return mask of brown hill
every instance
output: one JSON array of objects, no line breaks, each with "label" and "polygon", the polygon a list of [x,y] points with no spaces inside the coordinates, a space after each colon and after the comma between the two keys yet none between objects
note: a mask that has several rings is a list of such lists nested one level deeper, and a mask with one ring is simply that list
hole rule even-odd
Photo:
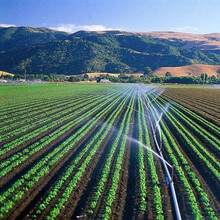
[{"label": "brown hill", "polygon": [[166,72],[170,72],[172,76],[196,76],[196,77],[201,75],[203,73],[207,73],[209,77],[210,76],[215,75],[216,77],[219,73],[220,75],[220,65],[206,65],[197,64],[193,65],[184,66],[176,67],[162,67],[155,70],[152,74],[158,76],[158,77],[162,77],[165,76]]},{"label": "brown hill", "polygon": [[133,33],[134,34],[138,34],[157,39],[165,39],[169,40],[178,39],[182,40],[184,43],[183,48],[201,47],[203,49],[207,50],[211,50],[220,49],[220,33],[204,34],[200,34],[184,33],[169,31],[164,31],[144,32],[136,32],[116,31],[97,31],[97,33],[104,34],[109,33],[117,35],[124,35]]},{"label": "brown hill", "polygon": [[14,76],[14,74],[3,71],[0,71],[0,76],[6,76],[7,75]]},{"label": "brown hill", "polygon": [[189,33],[171,32],[142,32],[144,33],[140,33],[140,34],[148,36],[154,38],[171,39],[169,40],[176,39],[180,39],[185,43],[183,47],[186,48],[190,48],[198,46],[204,49],[220,49],[220,34],[217,33],[213,34],[193,34]]},{"label": "brown hill", "polygon": [[215,40],[220,41],[220,33],[212,33],[210,34],[205,34],[204,36],[211,39]]}]

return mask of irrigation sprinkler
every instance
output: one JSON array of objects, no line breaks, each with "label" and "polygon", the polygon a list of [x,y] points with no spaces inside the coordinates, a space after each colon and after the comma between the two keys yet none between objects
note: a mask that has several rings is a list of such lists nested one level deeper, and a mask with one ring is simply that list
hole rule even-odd
[{"label": "irrigation sprinkler", "polygon": [[[141,93],[141,97],[143,105],[145,106],[148,113],[147,115],[133,108],[132,109],[140,114],[144,114],[147,118],[148,117],[153,134],[153,136],[156,148],[159,153],[157,153],[153,150],[137,140],[131,137],[127,136],[127,138],[141,145],[145,148],[150,151],[159,158],[160,158],[162,162],[167,176],[168,184],[170,187],[174,206],[177,220],[181,220],[182,219],[181,216],[175,190],[173,178],[174,172],[174,167],[165,160],[163,155],[162,152],[162,141],[161,130],[159,124],[159,123],[162,118],[163,114],[162,113],[160,117],[156,116],[158,117],[158,120],[155,127],[153,126],[153,122],[150,116],[151,116],[150,108],[149,107],[155,99],[158,98],[163,91],[160,91],[160,94],[154,99],[150,101],[148,94],[146,97],[148,101],[148,106],[146,105],[146,101],[143,96],[145,95],[142,89],[140,87]],[[158,131],[160,136],[159,143],[158,142],[156,135],[156,128],[158,128]],[[172,170],[171,176],[168,168],[169,166]],[[127,106],[128,108],[132,108],[127,105],[124,106]],[[168,109],[168,104],[166,108]]]},{"label": "irrigation sprinkler", "polygon": [[155,151],[144,144],[136,139],[133,138],[129,136],[127,136],[127,139],[131,141],[136,143],[137,144],[142,146],[147,150],[154,154],[154,155],[160,159],[165,163],[166,163],[166,165],[172,169],[173,166],[162,157],[156,152]]},{"label": "irrigation sprinkler", "polygon": [[[177,220],[182,220],[180,212],[177,198],[175,190],[173,178],[174,172],[174,166],[169,165],[172,170],[172,174],[170,175],[169,169],[168,169],[166,161],[163,156],[161,148],[162,141],[162,137],[159,141],[160,141],[159,145],[156,137],[156,133],[155,131],[156,127],[154,129],[153,123],[150,116],[150,110],[148,106],[147,109],[149,115],[148,119],[149,118],[150,123],[153,134],[153,136],[155,144],[160,156],[161,159],[162,157],[162,161],[167,177],[168,183],[170,187],[173,200],[173,202],[175,210]],[[143,104],[145,99],[142,96],[144,96],[143,92],[141,95],[142,98]],[[161,120],[162,116],[158,118],[159,119],[156,125],[159,124],[159,120]],[[149,100],[148,96],[147,99]]]},{"label": "irrigation sprinkler", "polygon": [[77,216],[76,217],[77,219],[82,218],[88,216],[85,214]]}]

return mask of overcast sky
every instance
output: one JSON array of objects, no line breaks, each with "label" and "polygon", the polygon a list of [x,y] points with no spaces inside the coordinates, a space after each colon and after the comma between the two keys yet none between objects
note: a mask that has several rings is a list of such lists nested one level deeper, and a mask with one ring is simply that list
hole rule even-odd
[{"label": "overcast sky", "polygon": [[11,25],[20,26],[47,27],[70,32],[74,32],[80,30],[104,30],[119,29],[129,31],[175,31],[193,33],[207,33],[220,32],[220,0],[0,0],[0,26],[6,27]]}]

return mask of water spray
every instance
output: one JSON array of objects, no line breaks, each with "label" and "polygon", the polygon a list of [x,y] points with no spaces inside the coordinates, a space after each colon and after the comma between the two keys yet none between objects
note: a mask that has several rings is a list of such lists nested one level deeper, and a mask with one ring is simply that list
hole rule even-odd
[{"label": "water spray", "polygon": [[159,158],[164,162],[171,168],[174,167],[170,164],[163,158],[157,153],[155,151],[144,144],[136,139],[133,138],[129,136],[127,136],[127,139],[131,141],[132,142],[134,142],[138,144],[139,145],[143,146],[144,148],[152,153]]},{"label": "water spray", "polygon": [[[177,220],[181,220],[182,219],[181,216],[175,190],[174,185],[173,179],[174,171],[174,166],[171,166],[172,170],[172,174],[170,176],[170,173],[167,167],[167,163],[165,163],[165,160],[162,153],[161,148],[162,143],[161,132],[160,126],[158,126],[159,123],[162,118],[164,112],[165,113],[168,109],[169,105],[167,105],[165,110],[167,110],[161,113],[160,117],[158,117],[158,114],[156,110],[156,114],[158,118],[155,128],[154,129],[153,124],[151,119],[149,116],[151,128],[153,132],[153,136],[155,143],[155,144],[157,148],[161,158],[163,158],[162,162],[167,175],[167,181],[170,186],[171,191],[172,195],[173,201],[174,206],[177,219]],[[159,146],[155,133],[156,128],[158,128],[158,130],[160,137],[160,146]],[[150,113],[149,104],[148,106],[146,109],[147,109],[149,115],[150,117]],[[149,102],[149,99],[147,95],[148,103],[149,103],[151,104],[152,102],[153,101]],[[145,99],[143,97],[143,101],[143,103]],[[143,96],[146,95],[142,93]],[[159,97],[158,95],[157,98]],[[154,98],[153,100],[155,100]]]},{"label": "water spray", "polygon": [[[161,148],[162,148],[162,140],[161,129],[159,124],[162,118],[163,114],[167,111],[168,111],[169,103],[165,106],[163,111],[159,117],[157,111],[156,112],[157,118],[158,118],[156,123],[154,127],[153,124],[151,117],[150,105],[163,93],[164,89],[156,89],[156,87],[152,87],[148,87],[147,91],[143,91],[143,89],[139,87],[138,87],[140,90],[142,102],[146,109],[148,113],[147,115],[144,113],[137,110],[126,105],[125,106],[132,109],[140,114],[143,114],[149,119],[152,131],[153,131],[153,136],[155,144],[158,150],[159,154],[157,153],[153,150],[136,139],[133,138],[127,135],[127,139],[138,144],[142,146],[147,150],[151,152],[154,155],[158,157],[162,161],[167,177],[167,181],[170,186],[172,196],[177,220],[181,220],[182,218],[181,217],[178,203],[174,186],[173,178],[175,165],[174,167],[164,159]],[[156,91],[157,95],[154,99],[150,100],[149,98],[149,94],[155,93]],[[159,145],[156,136],[156,130],[158,130],[159,134]],[[171,176],[168,167],[172,169],[172,171]],[[85,217],[82,214],[81,216],[77,216],[77,218]],[[153,91],[148,92],[149,89],[150,91],[150,88],[153,88]],[[146,103],[146,99],[145,101],[144,96],[147,100],[147,105]],[[117,130],[117,128],[113,126],[112,127]],[[144,93],[148,91],[147,95]]]},{"label": "water spray", "polygon": [[154,135],[156,135],[156,130],[158,130],[159,136],[159,140],[160,150],[161,152],[162,146],[162,140],[161,129],[160,124],[159,124],[162,118],[163,115],[165,115],[163,114],[167,112],[169,107],[169,103],[165,105],[167,106],[164,107],[164,111],[162,111],[156,123],[154,130]]}]

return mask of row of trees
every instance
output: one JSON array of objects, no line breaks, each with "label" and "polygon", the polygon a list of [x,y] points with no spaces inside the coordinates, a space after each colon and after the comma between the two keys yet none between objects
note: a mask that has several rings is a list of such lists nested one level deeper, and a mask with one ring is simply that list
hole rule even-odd
[{"label": "row of trees", "polygon": [[32,81],[34,80],[51,81],[56,81],[54,82],[60,81],[64,81],[66,80],[66,76],[64,75],[51,74],[47,75],[41,74],[28,74],[24,77],[25,76],[21,75],[18,74],[13,76],[9,75],[0,75],[1,80],[2,79],[11,80],[17,80],[24,79]]},{"label": "row of trees", "polygon": [[217,77],[214,75],[213,74],[210,78],[207,73],[203,73],[199,76],[201,77],[194,77],[189,75],[191,75],[190,72],[188,77],[173,77],[171,73],[170,72],[166,72],[165,77],[161,77],[159,78],[152,75],[152,70],[150,67],[146,66],[144,69],[144,77],[148,77],[149,78],[151,82],[153,82],[158,83],[156,82],[163,83],[173,83],[192,84],[207,84],[211,83],[213,84],[220,83],[220,78],[219,74]]},{"label": "row of trees", "polygon": [[[95,80],[100,83],[101,79],[107,79],[112,82],[117,83],[169,83],[190,84],[219,84],[220,82],[220,77],[212,76],[209,77],[207,73],[203,73],[200,77],[189,76],[185,77],[173,77],[170,72],[166,72],[165,77],[159,77],[152,75],[151,76],[152,71],[149,67],[145,69],[145,73],[144,75],[140,77],[136,77],[135,75],[128,76],[124,74],[120,74],[119,77],[116,77],[108,75],[101,75],[98,77],[91,78],[86,74],[82,77],[77,76],[73,76],[67,79],[65,75],[58,75],[52,74],[48,75],[40,74],[29,74],[26,76],[26,80],[30,80],[31,81],[35,80],[50,81],[56,81],[54,82],[63,81],[75,82],[84,81],[89,81],[87,80],[93,81]],[[21,75],[15,75],[14,77],[9,75],[3,76],[3,74],[0,78],[3,79],[16,80],[23,79],[25,78]]]},{"label": "row of trees", "polygon": [[169,83],[188,84],[218,84],[220,83],[220,79],[213,75],[214,76],[209,77],[206,73],[201,75],[200,77],[189,77],[191,76],[183,77],[172,77],[170,73],[167,73],[165,77],[159,77],[151,75],[145,75],[141,77],[137,77],[133,75],[129,76],[124,75],[122,74],[118,77],[111,76],[107,75],[101,75],[98,77],[96,77],[97,82],[98,82],[102,79],[107,79],[112,82],[121,83]]}]

